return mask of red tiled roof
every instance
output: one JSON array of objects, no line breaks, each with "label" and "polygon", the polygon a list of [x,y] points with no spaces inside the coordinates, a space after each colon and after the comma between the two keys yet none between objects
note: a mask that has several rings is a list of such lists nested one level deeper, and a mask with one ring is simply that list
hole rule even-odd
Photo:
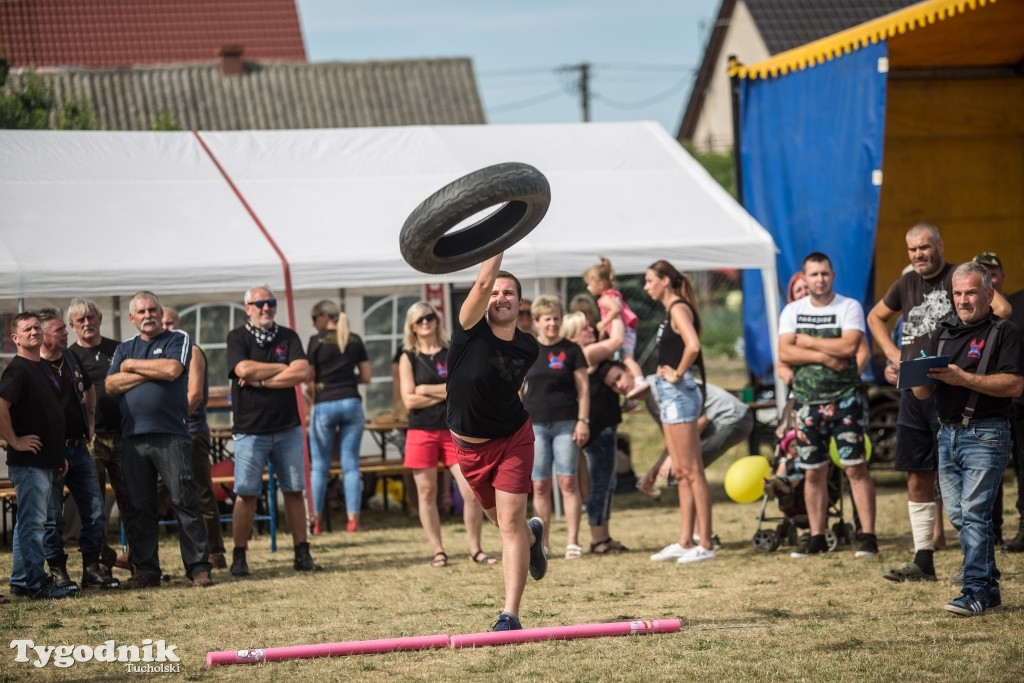
[{"label": "red tiled roof", "polygon": [[278,61],[307,61],[295,0],[0,0],[0,51],[13,66],[39,66],[125,67],[133,65],[215,61],[222,46],[242,45],[245,60]]}]

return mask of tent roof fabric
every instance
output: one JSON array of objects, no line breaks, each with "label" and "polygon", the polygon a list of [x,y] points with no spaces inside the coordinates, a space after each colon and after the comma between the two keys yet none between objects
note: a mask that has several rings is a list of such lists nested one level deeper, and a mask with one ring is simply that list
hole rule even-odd
[{"label": "tent roof fabric", "polygon": [[306,61],[306,53],[295,0],[175,0],[171,3],[143,0],[5,0],[0,3],[0,46],[6,46],[6,57],[16,67],[77,65],[87,67],[124,67],[134,65],[216,60],[220,48],[231,45],[243,46],[246,59]]},{"label": "tent roof fabric", "polygon": [[[609,256],[620,273],[641,272],[660,257],[682,269],[753,268],[775,271],[775,246],[770,236],[657,123],[635,123],[411,127],[193,133],[0,131],[0,203],[4,208],[4,229],[0,233],[0,298],[125,294],[144,288],[163,294],[236,292],[255,282],[284,285],[282,264],[239,198],[243,198],[289,262],[293,290],[473,281],[476,268],[433,277],[413,270],[399,255],[398,234],[411,211],[430,194],[468,172],[507,160],[530,163],[546,174],[552,187],[552,204],[542,224],[507,252],[502,266],[524,278],[581,275],[600,253]],[[238,190],[238,196],[218,171],[214,158]]]},{"label": "tent roof fabric", "polygon": [[[986,39],[989,32],[978,33],[985,24],[1003,23],[996,15],[995,8],[1019,17],[1022,4],[1009,0],[926,0],[917,4],[774,56],[755,65],[745,66],[735,62],[730,69],[730,75],[753,79],[775,77],[794,71],[806,69],[843,56],[866,45],[885,40],[890,42],[889,68],[923,68],[949,66],[999,66],[1016,64],[1021,58],[1022,44],[1012,38],[990,42]],[[916,33],[933,33],[933,27],[938,27],[943,35],[938,39],[933,35],[910,46],[901,52],[898,44]],[[958,56],[955,62],[949,62],[943,55],[964,53],[963,46],[949,47],[951,43],[970,45],[978,48],[966,63]],[[951,22],[955,27],[942,26]],[[955,18],[954,22],[943,21]]]},{"label": "tent roof fabric", "polygon": [[107,69],[63,68],[48,71],[59,103],[74,95],[92,101],[102,130],[151,130],[159,112],[167,112],[182,130],[253,130],[408,125],[484,124],[485,118],[471,61],[467,58],[427,59],[359,62],[289,63],[246,62],[244,75],[225,75],[216,63]]}]

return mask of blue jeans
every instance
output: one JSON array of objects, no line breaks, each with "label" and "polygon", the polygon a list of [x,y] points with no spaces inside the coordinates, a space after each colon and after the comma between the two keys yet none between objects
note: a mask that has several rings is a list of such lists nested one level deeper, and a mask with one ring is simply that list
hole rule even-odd
[{"label": "blue jeans", "polygon": [[82,527],[79,542],[80,551],[84,554],[100,553],[103,543],[105,524],[103,513],[103,497],[100,490],[96,471],[87,447],[83,444],[79,446],[66,449],[65,455],[69,468],[65,477],[56,480],[51,495],[52,514],[48,517],[44,539],[44,547],[47,560],[57,558],[64,554],[63,534],[64,522],[63,517],[64,495],[64,487],[67,487],[78,509]]},{"label": "blue jeans", "polygon": [[10,585],[34,591],[40,587],[49,575],[45,567],[44,532],[52,498],[52,490],[55,486],[56,470],[10,465],[7,474],[14,485],[18,503],[12,543],[12,570]]},{"label": "blue jeans", "polygon": [[536,481],[551,480],[553,466],[558,475],[569,477],[578,475],[579,461],[579,450],[572,438],[576,423],[575,419],[550,422],[532,422],[535,439],[534,451],[535,455],[531,480]]},{"label": "blue jeans", "polygon": [[151,578],[159,578],[161,574],[158,554],[159,526],[157,515],[157,473],[161,477],[167,489],[178,524],[179,544],[184,567],[189,574],[199,571],[210,571],[206,531],[195,489],[192,465],[191,439],[188,435],[150,434],[123,438],[122,472],[128,491],[129,502],[132,509],[133,541],[131,560],[136,566],[136,572]]},{"label": "blue jeans", "polygon": [[310,427],[312,468],[311,473],[311,486],[313,490],[314,510],[317,515],[323,511],[336,431],[340,429],[340,463],[342,469],[346,510],[349,515],[359,514],[362,500],[362,482],[359,470],[359,451],[365,424],[365,417],[361,398],[348,398],[314,404]]},{"label": "blue jeans", "polygon": [[1002,475],[1007,466],[1011,443],[1008,419],[981,419],[972,421],[966,428],[960,424],[942,425],[938,433],[939,467],[938,475],[942,498],[950,521],[959,533],[964,556],[964,588],[976,590],[997,590],[1000,573],[995,564],[995,539],[992,518],[993,505],[997,487],[1001,486]]},{"label": "blue jeans", "polygon": [[272,467],[279,487],[282,492],[300,492],[305,490],[305,475],[304,434],[300,425],[275,432],[263,434],[233,434],[235,469],[235,493],[244,496],[259,496],[263,489],[263,474],[269,463]]},{"label": "blue jeans", "polygon": [[592,435],[584,450],[587,461],[591,483],[587,507],[588,522],[592,527],[606,524],[610,517],[613,497],[617,481],[616,469],[617,459],[617,449],[616,426],[609,426]]}]

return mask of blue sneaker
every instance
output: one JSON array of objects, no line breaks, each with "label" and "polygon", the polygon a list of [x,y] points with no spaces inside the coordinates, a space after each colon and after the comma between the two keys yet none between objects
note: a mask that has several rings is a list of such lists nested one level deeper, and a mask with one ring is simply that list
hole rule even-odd
[{"label": "blue sneaker", "polygon": [[947,611],[964,616],[975,616],[983,614],[988,606],[988,597],[984,591],[975,591],[969,588],[965,588],[960,596],[949,603],[944,607]]},{"label": "blue sneaker", "polygon": [[530,558],[529,573],[533,579],[539,581],[545,576],[547,568],[547,559],[543,551],[542,543],[543,539],[544,526],[542,520],[536,516],[529,520],[528,525],[534,537],[530,547]]},{"label": "blue sneaker", "polygon": [[503,631],[522,630],[521,624],[518,618],[510,613],[502,612],[499,616],[497,621],[493,626],[493,632]]},{"label": "blue sneaker", "polygon": [[986,610],[992,610],[1001,609],[1002,605],[1001,600],[1000,589],[997,587],[993,589],[989,589],[986,593]]}]

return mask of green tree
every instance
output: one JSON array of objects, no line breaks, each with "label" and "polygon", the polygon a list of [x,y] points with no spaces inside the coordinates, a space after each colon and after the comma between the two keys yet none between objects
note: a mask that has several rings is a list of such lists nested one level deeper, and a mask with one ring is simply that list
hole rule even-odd
[{"label": "green tree", "polygon": [[72,96],[57,107],[52,77],[40,75],[32,67],[18,79],[10,79],[10,63],[0,56],[0,129],[28,129],[41,130],[51,128],[62,130],[93,130],[98,128],[98,120],[91,102],[84,97]]}]

